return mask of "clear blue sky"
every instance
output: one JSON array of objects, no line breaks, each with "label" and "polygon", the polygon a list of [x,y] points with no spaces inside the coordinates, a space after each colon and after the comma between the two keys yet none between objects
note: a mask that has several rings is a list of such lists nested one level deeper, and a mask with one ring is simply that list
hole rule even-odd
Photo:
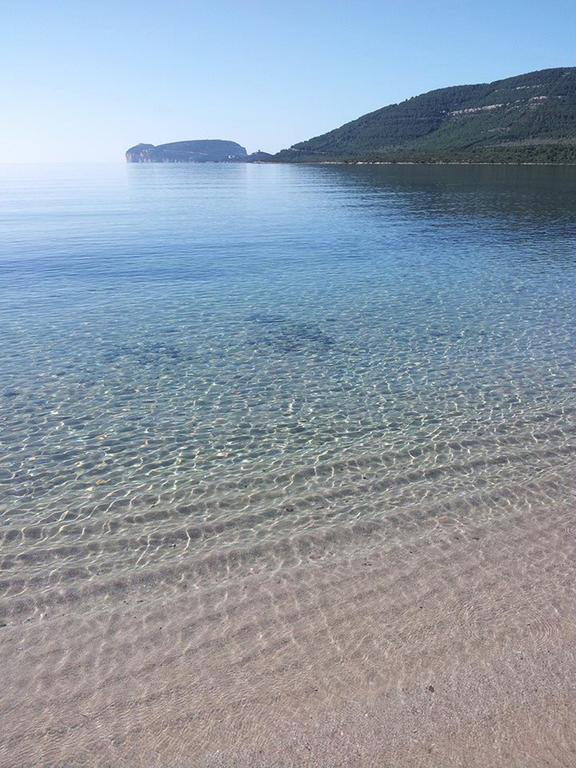
[{"label": "clear blue sky", "polygon": [[431,89],[454,84],[488,81],[546,67],[576,65],[576,0],[507,0],[476,2],[465,0],[266,0],[187,0],[0,0],[0,80],[1,84],[0,161],[123,160],[124,149],[140,141],[154,143],[191,138],[225,138],[238,141],[248,148],[275,151],[330,129],[367,112]]}]

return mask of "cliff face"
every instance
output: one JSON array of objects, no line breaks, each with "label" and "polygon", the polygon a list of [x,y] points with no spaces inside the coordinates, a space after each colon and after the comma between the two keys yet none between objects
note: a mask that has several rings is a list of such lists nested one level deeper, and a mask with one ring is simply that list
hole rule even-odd
[{"label": "cliff face", "polygon": [[437,161],[512,162],[576,162],[576,68],[567,67],[538,71],[486,84],[455,86],[429,92],[370,113],[325,134],[298,144],[278,154],[275,159],[287,162],[334,160],[367,160],[433,162]]},{"label": "cliff face", "polygon": [[139,144],[127,150],[125,159],[130,163],[170,163],[193,162],[220,162],[241,160],[247,157],[246,149],[235,142],[223,140],[194,140],[169,143],[155,146],[151,144]]}]

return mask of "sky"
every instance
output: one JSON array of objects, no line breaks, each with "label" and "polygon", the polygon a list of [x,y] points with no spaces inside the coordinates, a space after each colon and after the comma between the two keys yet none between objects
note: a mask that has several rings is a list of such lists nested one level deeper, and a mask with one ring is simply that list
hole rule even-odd
[{"label": "sky", "polygon": [[155,144],[186,139],[218,138],[238,141],[250,151],[260,149],[272,152],[322,133],[370,111],[432,89],[457,84],[485,82],[543,68],[576,65],[576,0],[550,0],[544,3],[527,0],[348,0],[244,0],[153,0],[0,0],[0,162],[123,162],[126,148],[140,142]]}]

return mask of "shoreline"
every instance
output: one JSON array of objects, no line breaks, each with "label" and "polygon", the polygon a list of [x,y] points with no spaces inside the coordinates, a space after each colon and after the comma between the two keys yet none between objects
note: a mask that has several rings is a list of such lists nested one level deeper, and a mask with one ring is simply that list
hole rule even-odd
[{"label": "shoreline", "polygon": [[260,160],[251,162],[235,161],[198,161],[140,162],[126,162],[127,165],[178,165],[209,165],[213,164],[222,165],[286,165],[290,166],[305,165],[379,165],[394,166],[398,165],[419,166],[486,166],[490,167],[499,166],[514,167],[523,166],[576,168],[576,163],[532,162],[508,162],[454,161],[415,161],[353,160],[308,160],[298,161],[276,160]]},{"label": "shoreline", "polygon": [[488,162],[466,161],[432,161],[428,162],[412,161],[396,161],[344,160],[324,161],[319,160],[315,161],[296,161],[292,162],[288,161],[269,161],[255,163],[263,165],[273,164],[294,165],[382,165],[393,166],[398,165],[421,166],[509,166],[565,167],[576,168],[576,163],[529,162]]}]

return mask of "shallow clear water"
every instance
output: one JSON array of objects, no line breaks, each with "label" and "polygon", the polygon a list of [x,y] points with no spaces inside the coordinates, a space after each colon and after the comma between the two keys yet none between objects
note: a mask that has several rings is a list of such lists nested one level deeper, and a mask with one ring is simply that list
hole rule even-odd
[{"label": "shallow clear water", "polygon": [[0,668],[0,766],[199,768],[378,765],[476,768],[573,764],[576,745],[573,723],[576,634],[574,619],[576,400],[576,168],[117,165],[0,168]]},{"label": "shallow clear water", "polygon": [[[207,555],[222,556],[228,573],[231,553],[239,568],[275,568],[311,556],[322,558],[339,546],[383,545],[422,520],[448,513],[465,522],[506,514],[509,507],[549,497],[548,473],[571,465],[575,422],[576,170],[553,168],[204,166],[3,167],[0,178],[0,363],[1,427],[0,511],[4,540],[4,592],[11,596],[7,611],[35,608],[42,594],[81,583],[183,560],[199,581],[207,575],[195,566]],[[561,484],[554,492],[563,501],[568,490]]]}]

